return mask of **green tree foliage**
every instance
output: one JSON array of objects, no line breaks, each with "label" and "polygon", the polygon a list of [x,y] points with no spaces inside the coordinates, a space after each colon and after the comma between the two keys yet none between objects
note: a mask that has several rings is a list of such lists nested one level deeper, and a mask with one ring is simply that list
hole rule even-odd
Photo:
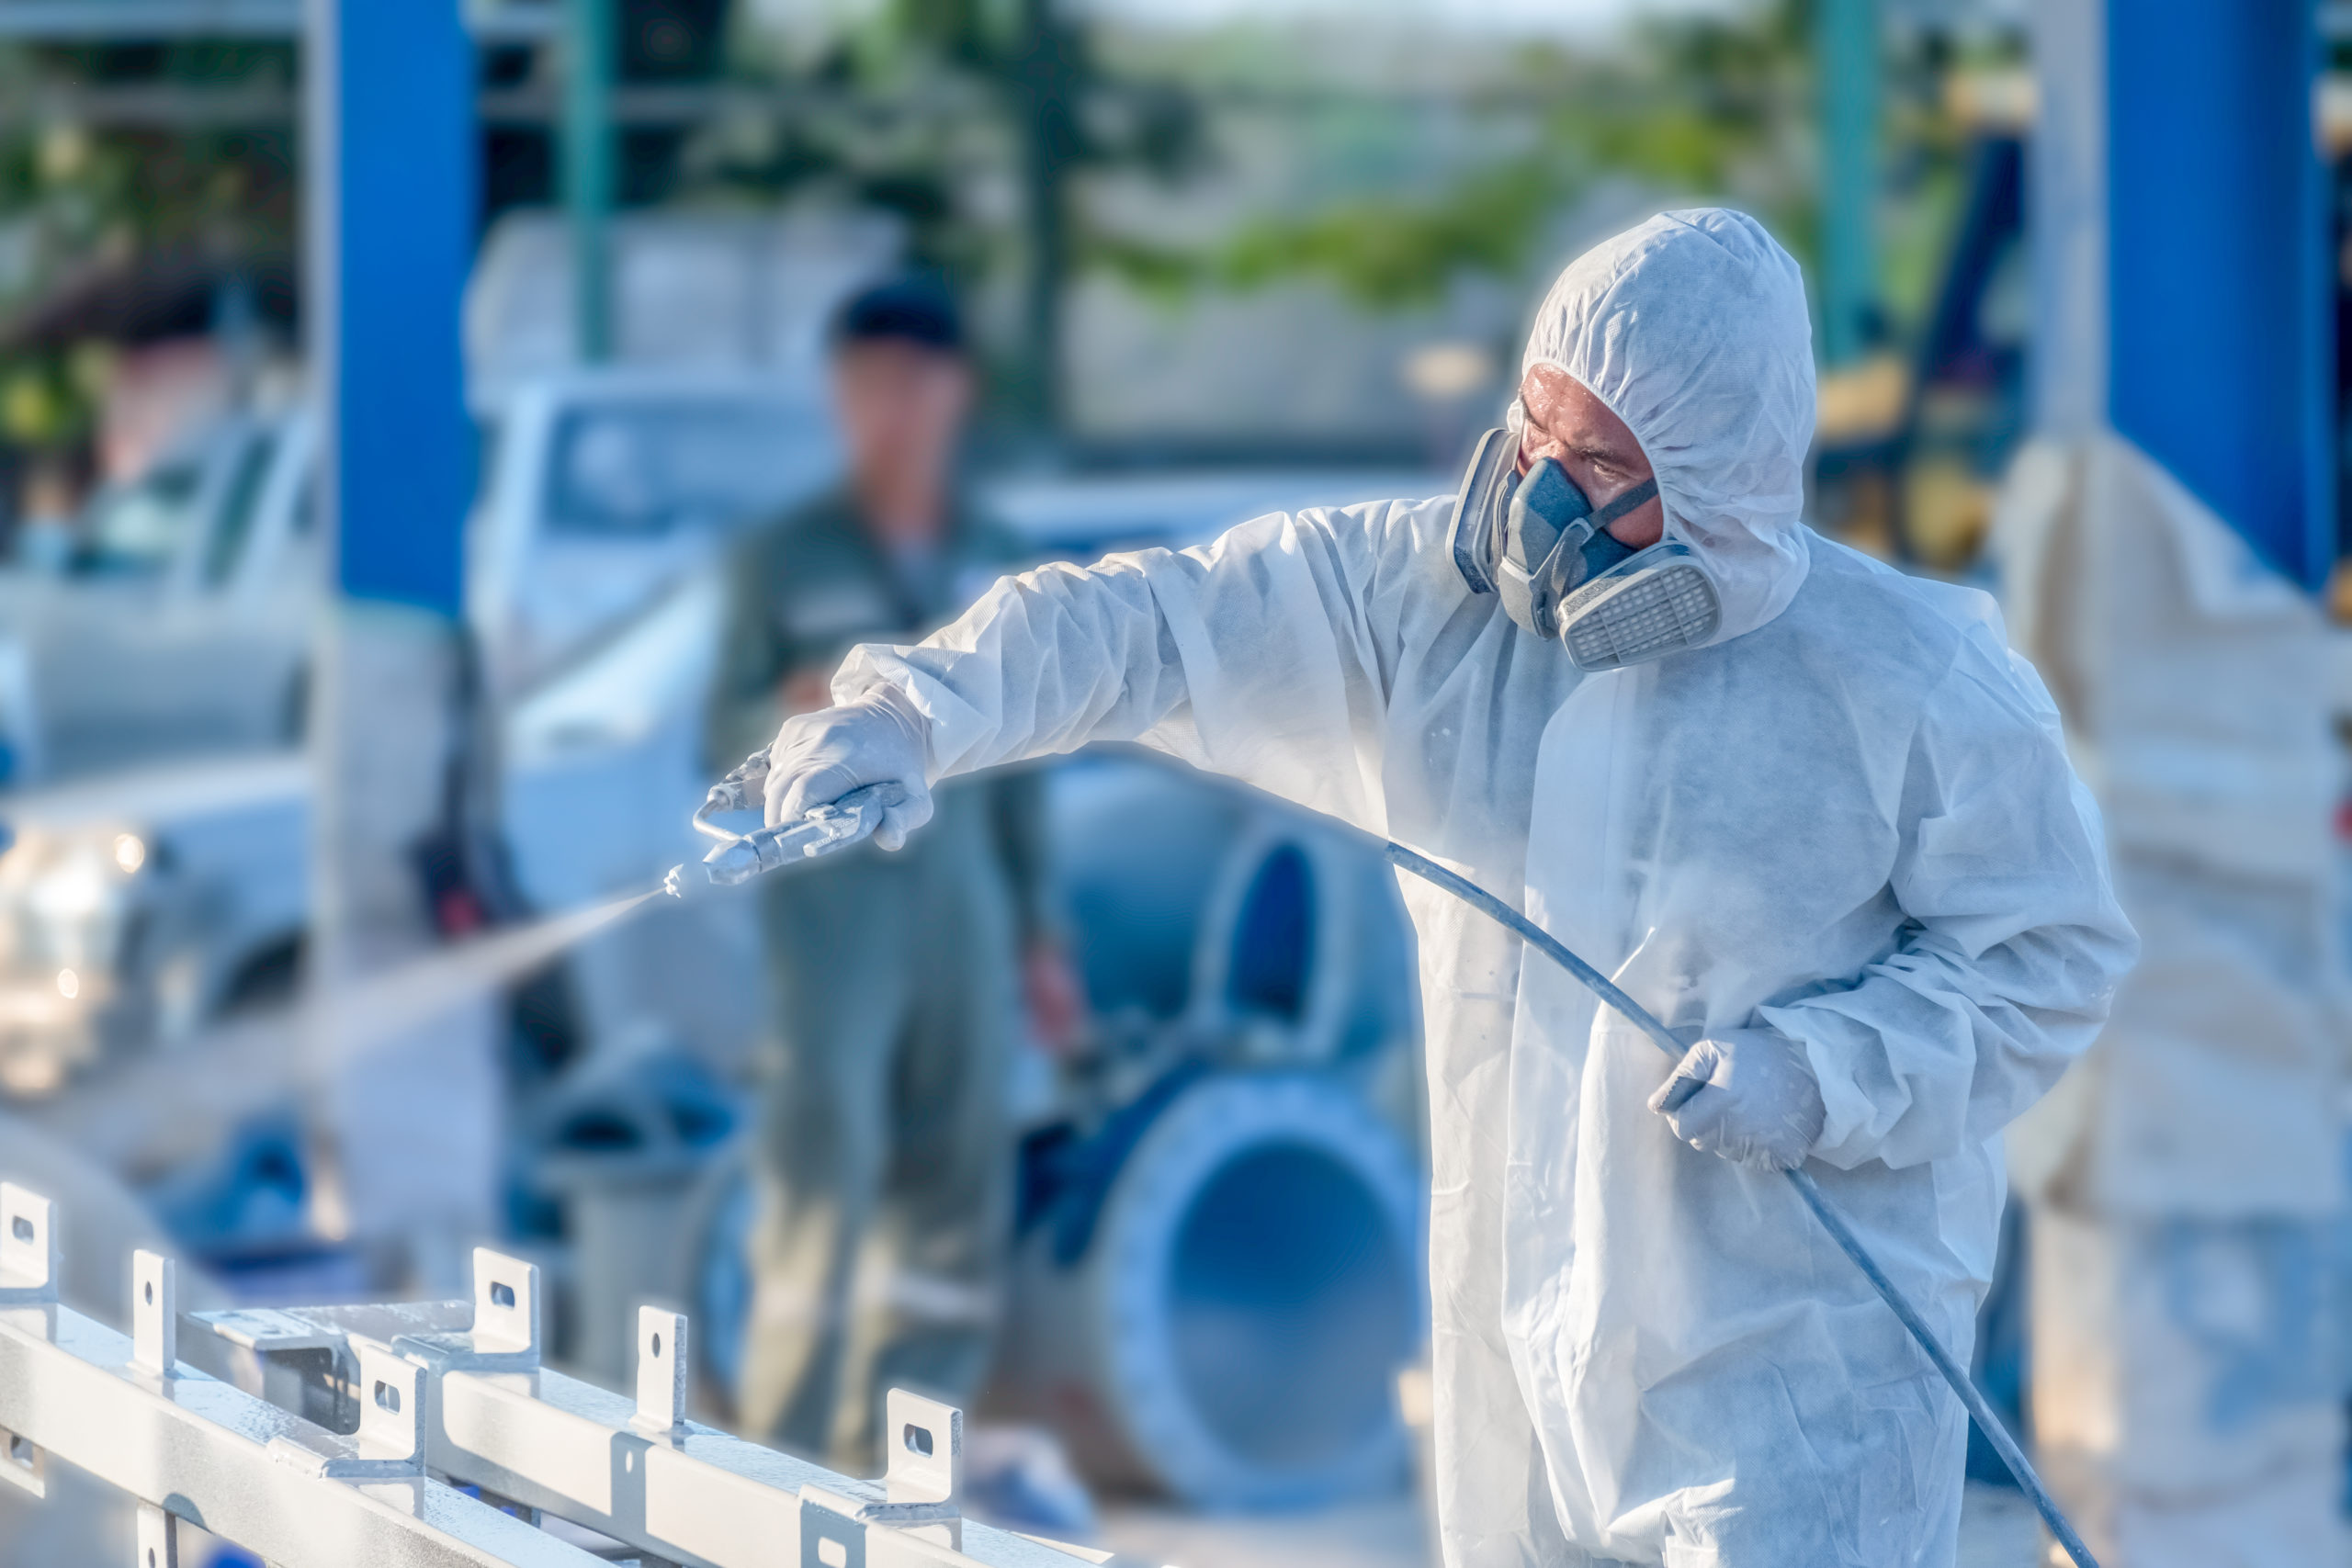
[{"label": "green tree foliage", "polygon": [[741,97],[689,147],[684,167],[688,200],[746,195],[764,201],[812,193],[843,197],[899,213],[908,222],[919,257],[972,273],[1021,239],[1016,218],[1028,159],[1041,156],[1050,178],[1093,166],[1136,168],[1174,177],[1196,164],[1202,153],[1201,117],[1193,95],[1173,85],[1122,79],[1101,66],[1088,29],[1038,0],[888,0],[850,23],[807,40],[748,44],[737,52],[738,81],[759,90]]},{"label": "green tree foliage", "polygon": [[[111,356],[100,341],[61,342],[28,332],[28,313],[76,284],[163,262],[290,265],[296,220],[293,130],[280,110],[292,89],[294,64],[290,46],[266,42],[193,42],[165,46],[99,45],[0,50],[0,101],[17,109],[0,123],[0,437],[30,447],[68,446],[85,438],[106,386]],[[160,114],[148,123],[91,128],[73,117],[76,94],[102,94],[129,86],[163,100],[176,91],[251,91],[265,107],[246,124],[229,120],[177,128]]]},{"label": "green tree foliage", "polygon": [[1428,194],[1351,197],[1303,215],[1261,215],[1219,245],[1185,254],[1116,241],[1098,244],[1094,254],[1140,286],[1161,294],[1206,285],[1247,290],[1298,275],[1323,277],[1362,305],[1385,310],[1428,306],[1464,272],[1519,278],[1557,216],[1602,179],[1633,179],[1669,197],[1739,196],[1783,233],[1802,238],[1810,230],[1811,191],[1787,174],[1798,163],[1809,105],[1801,20],[1794,0],[1747,11],[1654,20],[1638,27],[1622,47],[1594,55],[1549,47],[1524,50],[1515,73],[1518,92],[1539,91],[1546,100],[1533,148],[1453,175]]}]

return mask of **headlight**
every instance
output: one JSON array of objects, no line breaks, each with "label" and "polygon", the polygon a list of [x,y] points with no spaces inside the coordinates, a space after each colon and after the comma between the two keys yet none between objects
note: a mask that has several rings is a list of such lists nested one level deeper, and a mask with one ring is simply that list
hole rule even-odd
[{"label": "headlight", "polygon": [[[59,831],[28,830],[0,860],[0,964],[20,973],[30,971],[55,978],[60,995],[88,994],[93,976],[107,975],[117,961],[130,902],[130,883],[148,857],[145,844],[135,835],[105,829]],[[75,978],[68,983],[62,971],[72,971]]]}]

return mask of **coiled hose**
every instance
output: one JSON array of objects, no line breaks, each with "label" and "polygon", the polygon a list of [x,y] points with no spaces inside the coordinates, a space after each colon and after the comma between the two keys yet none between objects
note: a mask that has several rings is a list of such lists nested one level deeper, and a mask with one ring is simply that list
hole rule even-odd
[{"label": "coiled hose", "polygon": [[[2045,1488],[2029,1459],[1972,1380],[1828,1201],[1808,1172],[1798,1167],[1782,1173],[1842,1252],[1856,1265],[1942,1375],[2077,1568],[2098,1568],[2095,1559]],[[1610,980],[1525,916],[1483,888],[1419,854],[1391,841],[1382,840],[1385,858],[1394,865],[1441,888],[1502,924],[1569,973],[1679,1062],[1686,1049],[1663,1024]]]}]

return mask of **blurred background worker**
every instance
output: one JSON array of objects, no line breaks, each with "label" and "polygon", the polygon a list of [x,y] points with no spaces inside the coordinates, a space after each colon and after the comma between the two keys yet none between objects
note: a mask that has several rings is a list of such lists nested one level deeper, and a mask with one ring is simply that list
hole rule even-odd
[{"label": "blurred background worker", "polygon": [[[1075,1018],[1075,983],[1053,939],[1043,899],[1043,799],[1037,778],[1012,774],[941,795],[938,829],[897,854],[869,850],[763,887],[763,931],[778,1010],[760,1136],[761,1217],[752,1238],[754,1296],[739,1410],[742,1427],[807,1453],[841,1455],[854,1471],[868,1460],[884,1393],[901,1385],[966,1404],[986,1369],[1010,1224],[1006,1075],[1023,1027],[1023,986],[1041,1040],[1065,1043]],[[832,668],[854,643],[921,634],[943,623],[1023,556],[1016,537],[975,513],[956,485],[957,446],[975,391],[954,301],[936,282],[910,276],[867,289],[846,303],[833,328],[832,384],[850,469],[845,484],[748,536],[731,564],[730,599],[710,728],[721,768],[766,745],[785,715],[825,706]],[[859,1258],[878,1221],[888,1224],[887,1267],[858,1291]]]}]

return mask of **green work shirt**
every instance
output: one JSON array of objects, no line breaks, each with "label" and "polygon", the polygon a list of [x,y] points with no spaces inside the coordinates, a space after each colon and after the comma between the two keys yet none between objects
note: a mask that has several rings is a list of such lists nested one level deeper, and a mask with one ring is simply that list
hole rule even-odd
[{"label": "green work shirt", "polygon": [[[1001,576],[1026,566],[1032,557],[1018,536],[958,502],[942,539],[922,558],[896,560],[861,523],[855,498],[837,489],[752,530],[736,544],[727,563],[728,608],[707,728],[709,765],[722,773],[772,741],[786,713],[782,688],[798,675],[831,676],[851,647],[864,642],[912,643],[960,614]],[[902,855],[949,854],[950,845],[934,840],[983,831],[992,839],[990,861],[1001,868],[1024,942],[1047,931],[1043,877],[1045,830],[1041,781],[1031,773],[1014,773],[944,787],[941,793],[985,792],[985,801],[944,803],[933,825],[915,835]],[[849,873],[876,852],[845,855],[840,870]]]}]

